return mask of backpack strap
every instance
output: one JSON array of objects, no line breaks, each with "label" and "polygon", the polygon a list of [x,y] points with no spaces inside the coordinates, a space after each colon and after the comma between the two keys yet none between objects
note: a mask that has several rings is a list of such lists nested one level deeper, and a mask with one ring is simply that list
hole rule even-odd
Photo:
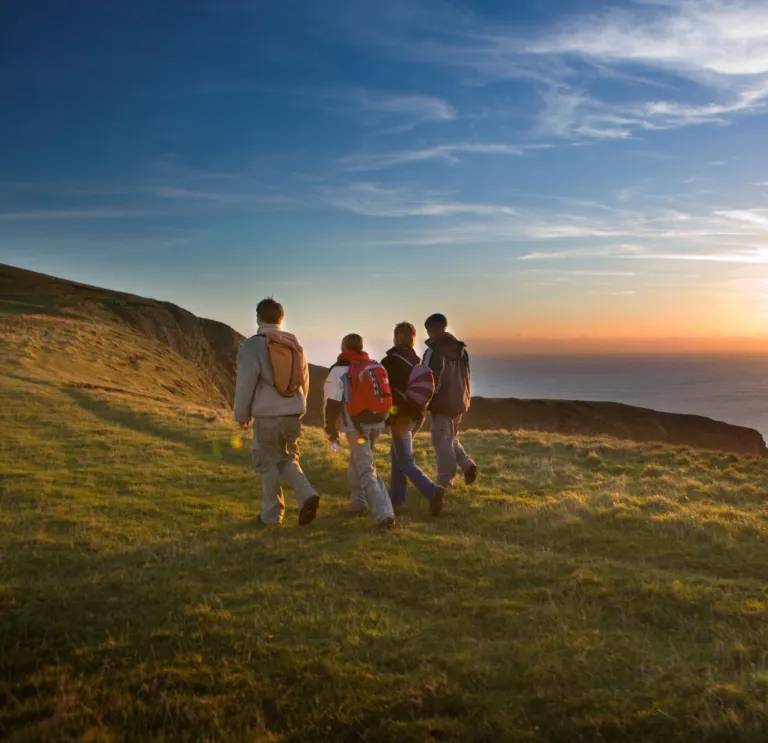
[{"label": "backpack strap", "polygon": [[[433,373],[435,380],[435,396],[437,395],[441,388],[443,373],[445,369],[446,362],[444,354],[440,353],[437,356],[441,363],[439,372],[433,369]],[[430,363],[434,354],[434,349],[428,347],[424,355],[422,363],[432,370],[431,364]]]},{"label": "backpack strap", "polygon": [[393,353],[392,356],[397,358],[401,360],[411,367],[411,368],[415,367],[415,364],[411,362],[407,359],[399,354]]},{"label": "backpack strap", "polygon": [[371,367],[379,365],[378,362],[371,359],[360,361],[354,363],[350,368],[350,371],[354,366],[354,369],[357,374],[357,380],[360,381],[364,373]]}]

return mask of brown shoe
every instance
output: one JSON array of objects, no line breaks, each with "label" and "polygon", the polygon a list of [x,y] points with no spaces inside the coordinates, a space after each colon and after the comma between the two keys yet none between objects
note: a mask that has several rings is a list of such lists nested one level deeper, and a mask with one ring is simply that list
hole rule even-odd
[{"label": "brown shoe", "polygon": [[395,518],[391,517],[388,517],[378,524],[381,528],[386,529],[392,529],[395,525]]},{"label": "brown shoe", "polygon": [[319,496],[313,496],[305,503],[300,512],[298,522],[301,527],[309,524],[315,519],[319,505]]}]

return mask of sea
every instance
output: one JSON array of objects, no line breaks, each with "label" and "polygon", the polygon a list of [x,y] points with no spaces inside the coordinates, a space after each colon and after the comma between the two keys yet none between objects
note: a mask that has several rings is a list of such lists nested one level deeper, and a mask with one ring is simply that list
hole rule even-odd
[{"label": "sea", "polygon": [[679,355],[639,356],[557,356],[473,357],[473,394],[486,397],[505,397],[620,402],[661,411],[695,414],[758,430],[768,442],[768,355],[724,356]]}]

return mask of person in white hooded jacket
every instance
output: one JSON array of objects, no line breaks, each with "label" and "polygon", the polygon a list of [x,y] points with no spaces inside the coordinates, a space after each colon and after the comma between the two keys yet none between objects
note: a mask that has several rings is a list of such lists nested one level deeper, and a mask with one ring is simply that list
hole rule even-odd
[{"label": "person in white hooded jacket", "polygon": [[349,384],[347,378],[350,365],[361,360],[369,360],[368,354],[363,350],[363,338],[356,334],[344,336],[338,361],[331,367],[324,386],[325,431],[333,449],[340,450],[339,435],[345,434],[350,448],[350,456],[348,468],[348,477],[351,493],[348,511],[349,515],[363,515],[370,508],[374,519],[379,526],[390,529],[395,523],[394,511],[385,484],[376,471],[373,449],[378,436],[384,431],[384,423],[355,426],[347,411]]},{"label": "person in white hooded jacket", "polygon": [[[309,387],[308,365],[297,339],[280,328],[285,313],[281,304],[272,299],[264,299],[257,307],[258,333],[244,342],[238,356],[238,368],[235,399],[233,409],[234,420],[246,431],[253,419],[252,463],[261,478],[263,504],[258,519],[262,524],[275,525],[282,523],[285,506],[280,480],[285,477],[295,492],[300,510],[299,525],[307,525],[314,520],[319,504],[319,497],[300,467],[298,442],[301,434],[301,419],[306,412]],[[270,339],[293,348],[302,360],[302,382],[293,396],[283,396],[277,389],[267,344]]]}]

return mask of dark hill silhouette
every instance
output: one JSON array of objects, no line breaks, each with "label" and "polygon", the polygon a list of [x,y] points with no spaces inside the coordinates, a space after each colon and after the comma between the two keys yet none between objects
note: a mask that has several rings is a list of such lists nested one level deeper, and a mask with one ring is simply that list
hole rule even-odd
[{"label": "dark hill silhouette", "polygon": [[[245,338],[224,323],[198,317],[173,304],[60,279],[0,264],[0,327],[7,353],[21,356],[16,362],[59,379],[70,387],[86,387],[215,406],[231,405],[234,391],[237,351]],[[757,431],[698,416],[664,413],[618,403],[474,398],[465,422],[467,428],[494,430],[525,429],[577,435],[604,435],[643,442],[655,441],[760,456],[768,455],[765,441]],[[311,386],[305,423],[316,426],[322,424],[322,388],[328,369],[310,365]]]}]

